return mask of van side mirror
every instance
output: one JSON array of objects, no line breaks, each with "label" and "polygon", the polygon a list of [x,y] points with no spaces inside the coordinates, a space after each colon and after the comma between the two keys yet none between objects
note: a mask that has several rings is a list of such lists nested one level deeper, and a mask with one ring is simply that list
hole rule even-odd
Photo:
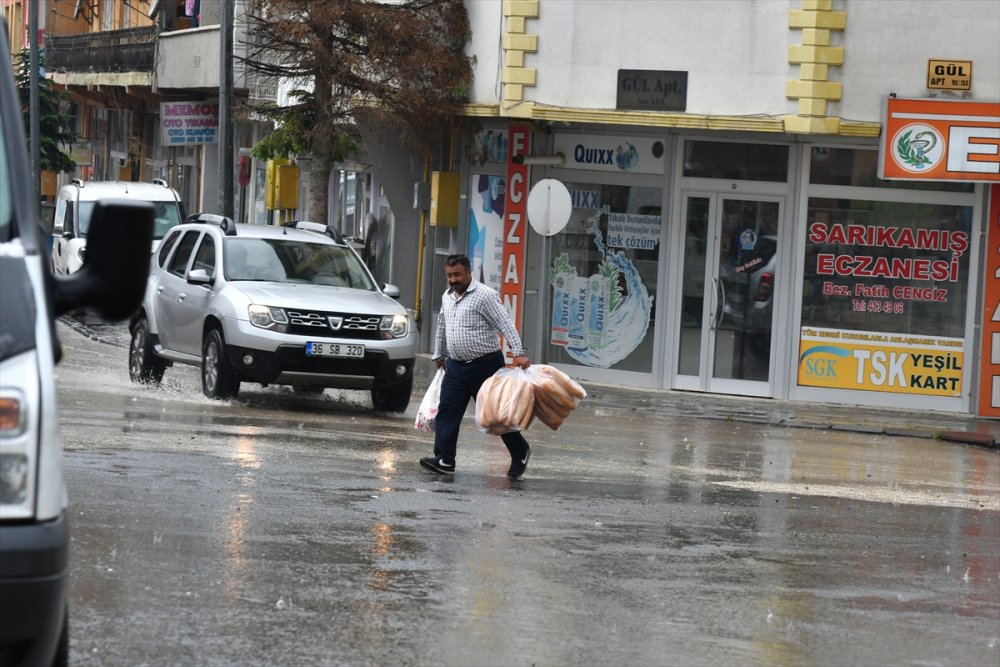
[{"label": "van side mirror", "polygon": [[103,319],[114,321],[123,319],[132,314],[141,303],[145,290],[149,267],[155,206],[149,203],[126,200],[105,199],[96,203],[87,239],[86,258],[80,270],[66,277],[58,276],[54,278],[54,312],[58,316],[79,308],[93,307]]}]

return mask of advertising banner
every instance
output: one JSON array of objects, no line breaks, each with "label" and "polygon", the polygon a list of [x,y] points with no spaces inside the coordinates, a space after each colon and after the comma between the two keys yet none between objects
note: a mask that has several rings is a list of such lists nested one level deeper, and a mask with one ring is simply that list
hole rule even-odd
[{"label": "advertising banner", "polygon": [[888,180],[908,180],[1000,182],[1000,103],[934,99],[909,99],[887,98],[884,113],[884,130],[881,136],[879,167],[879,177]]},{"label": "advertising banner", "polygon": [[962,392],[962,377],[964,361],[963,339],[803,327],[800,334],[800,354],[798,364],[798,384],[802,386],[912,394],[928,396],[959,397]]},{"label": "advertising banner", "polygon": [[640,136],[632,137],[567,134],[556,134],[554,138],[554,151],[565,155],[565,168],[618,173],[664,174],[664,140]]},{"label": "advertising banner", "polygon": [[193,101],[195,102],[172,102],[160,104],[161,145],[166,146],[204,144],[216,143],[219,123],[219,104],[215,102]]},{"label": "advertising banner", "polygon": [[661,218],[657,215],[648,215],[624,213],[608,213],[608,246],[631,249],[645,249],[652,250],[656,249],[660,235]]},{"label": "advertising banner", "polygon": [[[522,318],[525,271],[525,257],[527,234],[527,196],[529,188],[529,166],[513,162],[513,156],[531,155],[531,127],[526,125],[512,125],[509,129],[509,146],[506,184],[506,197],[504,205],[503,247],[500,288],[501,300],[513,319],[518,332],[522,332]],[[508,363],[512,359],[506,344],[504,348]]]},{"label": "advertising banner", "polygon": [[992,185],[990,196],[985,251],[985,261],[982,330],[982,345],[978,415],[986,417],[1000,418],[1000,185]]},{"label": "advertising banner", "polygon": [[472,174],[470,186],[469,217],[469,245],[468,254],[474,279],[500,292],[501,288],[501,279],[504,254],[504,216],[506,200],[505,178],[501,176],[480,174]]}]

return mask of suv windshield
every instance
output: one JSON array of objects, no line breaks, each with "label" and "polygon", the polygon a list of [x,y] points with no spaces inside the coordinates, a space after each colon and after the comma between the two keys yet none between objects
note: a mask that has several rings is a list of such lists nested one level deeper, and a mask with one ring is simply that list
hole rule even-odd
[{"label": "suv windshield", "polygon": [[[154,219],[153,240],[161,240],[170,229],[181,222],[178,204],[174,201],[152,201],[155,208]],[[79,218],[78,227],[80,236],[85,237],[88,233],[91,220],[96,202],[92,201],[79,201]]]},{"label": "suv windshield", "polygon": [[226,237],[224,243],[226,279],[230,281],[244,280],[309,283],[345,287],[373,291],[374,285],[363,266],[350,249],[340,246],[291,240]]}]

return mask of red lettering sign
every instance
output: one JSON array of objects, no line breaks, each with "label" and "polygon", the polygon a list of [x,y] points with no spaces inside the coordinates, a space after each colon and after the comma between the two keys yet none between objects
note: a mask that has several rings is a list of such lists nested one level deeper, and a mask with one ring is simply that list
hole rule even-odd
[{"label": "red lettering sign", "polygon": [[[527,197],[529,185],[529,167],[523,164],[516,164],[512,157],[531,155],[531,127],[523,125],[514,125],[509,127],[509,145],[507,167],[507,184],[504,217],[503,257],[501,269],[500,294],[501,300],[514,321],[519,334],[522,330],[522,315],[524,292],[525,264],[525,256],[527,233]],[[505,346],[505,355],[509,355]]]}]

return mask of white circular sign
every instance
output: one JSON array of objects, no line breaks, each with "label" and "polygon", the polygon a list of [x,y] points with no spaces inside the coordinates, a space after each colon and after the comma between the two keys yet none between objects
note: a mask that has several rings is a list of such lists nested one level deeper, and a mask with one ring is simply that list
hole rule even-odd
[{"label": "white circular sign", "polygon": [[535,184],[529,193],[527,203],[527,213],[529,222],[534,230],[542,236],[551,236],[560,232],[565,227],[569,220],[572,208],[571,197],[569,191],[563,183],[555,179],[543,179]]}]

